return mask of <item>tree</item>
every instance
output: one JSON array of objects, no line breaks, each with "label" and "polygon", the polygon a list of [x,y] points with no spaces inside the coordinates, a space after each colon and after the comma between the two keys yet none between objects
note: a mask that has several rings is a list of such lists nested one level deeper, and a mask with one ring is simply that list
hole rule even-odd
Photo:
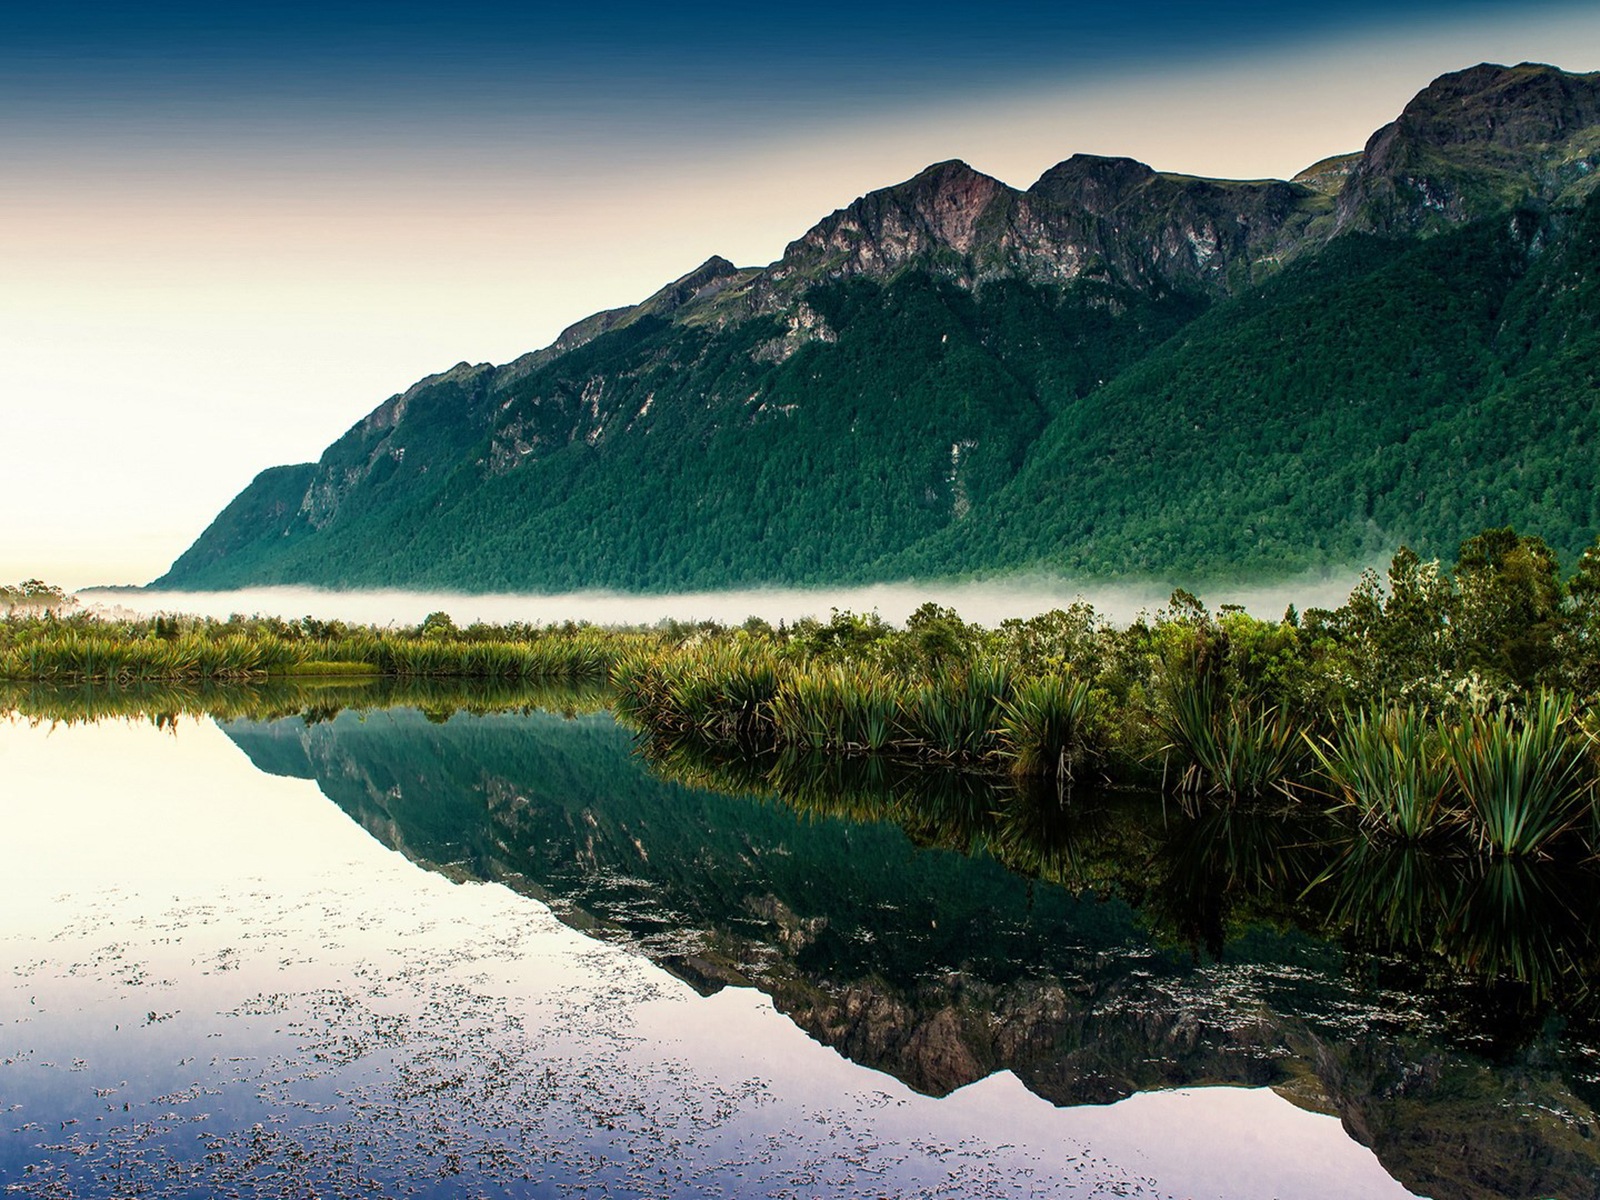
[{"label": "tree", "polygon": [[35,578],[13,585],[0,585],[0,605],[8,616],[16,615],[61,614],[78,605],[76,597],[68,595],[61,587],[49,584]]},{"label": "tree", "polygon": [[1519,536],[1511,526],[1488,529],[1462,543],[1454,573],[1458,591],[1456,617],[1464,666],[1503,676],[1520,687],[1527,687],[1556,660],[1555,639],[1560,627],[1562,591],[1556,555],[1539,536]]},{"label": "tree", "polygon": [[419,628],[421,636],[429,638],[453,638],[459,635],[459,630],[448,612],[440,610],[427,615]]}]

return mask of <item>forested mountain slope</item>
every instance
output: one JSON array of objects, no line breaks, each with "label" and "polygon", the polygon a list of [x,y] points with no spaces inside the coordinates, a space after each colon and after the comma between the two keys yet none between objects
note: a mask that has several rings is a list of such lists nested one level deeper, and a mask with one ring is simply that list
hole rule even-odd
[{"label": "forested mountain slope", "polygon": [[1020,474],[987,505],[904,555],[895,573],[1049,565],[1072,574],[1138,573],[1150,563],[1191,580],[1245,572],[1281,572],[1366,558],[1406,542],[1425,555],[1451,556],[1461,540],[1488,526],[1512,523],[1543,535],[1570,563],[1600,528],[1600,202],[1557,218],[1524,210],[1403,246],[1364,235],[1348,237],[1247,296],[1215,307],[1150,356],[1061,415],[1038,440]]},{"label": "forested mountain slope", "polygon": [[1600,153],[1600,78],[1526,65],[1476,68],[1437,80],[1358,155],[1326,160],[1293,181],[1226,182],[1160,174],[1130,160],[1074,156],[1020,192],[958,163],[944,163],[829,215],[762,270],[713,259],[637,306],[587,318],[546,349],[502,367],[460,365],[385,402],[311,464],[264,471],[157,583],[204,588],[269,583],[559,589],[596,586],[648,589],[871,579],[1038,566],[1092,575],[1280,572],[1355,559],[1404,539],[1439,552],[1486,524],[1519,523],[1569,552],[1594,537],[1596,367],[1600,360],[1600,210],[1591,196]]}]

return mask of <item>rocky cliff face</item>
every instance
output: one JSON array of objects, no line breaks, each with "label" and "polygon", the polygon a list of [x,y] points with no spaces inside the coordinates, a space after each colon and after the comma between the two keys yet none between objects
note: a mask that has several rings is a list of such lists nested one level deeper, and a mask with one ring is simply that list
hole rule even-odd
[{"label": "rocky cliff face", "polygon": [[1029,190],[1030,197],[1049,206],[1058,222],[1095,250],[1112,277],[1141,287],[1198,288],[1211,293],[1239,291],[1299,251],[1308,225],[1328,207],[1322,193],[1301,183],[1277,181],[1234,182],[1161,174],[1134,160],[1077,155],[1051,169]]},{"label": "rocky cliff face", "polygon": [[1536,64],[1505,67],[1486,64],[1439,78],[1410,102],[1397,120],[1375,133],[1362,153],[1325,159],[1291,181],[1224,181],[1163,174],[1133,159],[1077,155],[1048,170],[1028,191],[1018,192],[956,160],[935,165],[903,184],[870,193],[818,223],[764,273],[765,295],[783,295],[786,280],[861,276],[882,279],[913,264],[930,262],[971,287],[1006,275],[1059,283],[1094,277],[1141,288],[1193,288],[1217,294],[1240,290],[1276,267],[1346,231],[1410,234],[1475,220],[1519,203],[1572,205],[1583,201],[1600,171],[1600,74],[1574,75]]},{"label": "rocky cliff face", "polygon": [[971,289],[1010,278],[1051,285],[1100,284],[1138,293],[1226,293],[1280,262],[1325,202],[1312,188],[1283,182],[1233,183],[1163,175],[1132,160],[1078,155],[1052,169],[1024,193],[956,161],[936,164],[903,184],[870,193],[819,222],[767,269],[743,268],[716,256],[636,305],[600,312],[569,327],[550,345],[501,367],[463,363],[425,379],[381,404],[323,456],[294,514],[279,524],[321,530],[337,519],[348,498],[381,475],[413,477],[451,465],[430,455],[407,421],[414,408],[447,408],[460,433],[491,437],[485,467],[500,474],[581,437],[591,444],[650,412],[614,413],[607,400],[615,390],[605,377],[592,377],[573,395],[509,399],[513,385],[608,333],[621,331],[646,318],[724,326],[758,317],[781,321],[784,331],[751,352],[760,361],[783,361],[806,343],[832,340],[835,333],[803,297],[819,283],[860,278],[883,282],[916,266]]},{"label": "rocky cliff face", "polygon": [[958,161],[937,164],[903,184],[873,192],[823,220],[790,246],[756,286],[767,307],[795,290],[795,281],[808,284],[824,278],[888,278],[913,265],[928,266],[971,288],[1001,278],[1022,278],[1036,283],[1069,284],[1085,279],[1148,291],[1193,290],[1216,295],[1246,285],[1265,266],[1275,265],[1327,203],[1314,189],[1288,182],[1229,182],[1165,175],[1131,159],[1077,155],[1050,170],[1026,192],[1014,190]]},{"label": "rocky cliff face", "polygon": [[1488,216],[1518,204],[1569,206],[1580,202],[1593,187],[1600,164],[1600,73],[1576,76],[1533,63],[1509,67],[1484,64],[1437,79],[1408,104],[1397,120],[1374,133],[1338,198],[1335,231],[1358,230],[1390,234],[1423,232]]}]

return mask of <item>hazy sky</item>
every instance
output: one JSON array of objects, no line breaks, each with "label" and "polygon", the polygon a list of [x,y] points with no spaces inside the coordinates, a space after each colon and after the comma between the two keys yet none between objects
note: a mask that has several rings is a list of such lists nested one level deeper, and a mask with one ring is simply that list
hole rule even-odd
[{"label": "hazy sky", "polygon": [[892,0],[777,7],[742,4],[425,4],[391,0],[315,4],[61,2],[0,12],[0,582],[35,574],[61,583],[142,582],[160,573],[260,468],[311,458],[386,396],[458,361],[507,361],[594,310],[634,301],[716,252],[746,265],[770,262],[815,220],[859,195],[953,156],[1021,187],[1073,152],[1128,153],[1162,169],[1232,177],[1286,176],[1326,155],[1356,149],[1434,75],[1482,61],[1544,60],[1575,71],[1600,69],[1600,6],[1435,2],[1004,3],[962,6]]}]

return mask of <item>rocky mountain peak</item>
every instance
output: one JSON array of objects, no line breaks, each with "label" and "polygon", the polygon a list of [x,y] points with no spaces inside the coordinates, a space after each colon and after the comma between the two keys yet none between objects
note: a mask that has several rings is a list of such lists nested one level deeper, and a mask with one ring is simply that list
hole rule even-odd
[{"label": "rocky mountain peak", "polygon": [[924,211],[933,216],[943,211],[967,211],[987,203],[997,194],[1011,190],[1001,182],[973,168],[962,160],[953,159],[930,165],[911,179],[873,195],[891,194],[896,201]]},{"label": "rocky mountain peak", "polygon": [[727,259],[714,255],[696,268],[670,283],[637,306],[641,313],[665,315],[690,302],[708,298],[741,273],[739,268]]},{"label": "rocky mountain peak", "polygon": [[601,311],[569,326],[549,346],[522,356],[502,369],[497,377],[495,387],[502,390],[534,370],[614,329],[621,328],[646,315],[668,316],[687,305],[712,298],[728,286],[748,278],[754,272],[741,269],[724,257],[713,255],[699,266],[663,287],[640,303]]},{"label": "rocky mountain peak", "polygon": [[1439,77],[1409,102],[1393,126],[1377,132],[1369,146],[1382,142],[1388,130],[1438,147],[1482,145],[1514,150],[1563,140],[1579,130],[1600,124],[1600,73],[1571,74],[1544,64],[1524,63],[1511,67],[1486,63]]},{"label": "rocky mountain peak", "polygon": [[1439,77],[1409,102],[1398,119],[1374,133],[1339,198],[1336,231],[1354,229],[1388,233],[1421,232],[1494,214],[1516,204],[1565,205],[1586,197],[1600,171],[1600,73],[1572,74],[1544,64],[1525,63],[1512,67],[1486,63]]},{"label": "rocky mountain peak", "polygon": [[1131,158],[1076,154],[1050,169],[1029,189],[1029,195],[1043,198],[1053,203],[1098,216],[1107,215],[1159,177],[1148,165]]},{"label": "rocky mountain peak", "polygon": [[957,159],[932,165],[905,182],[868,193],[825,218],[787,248],[782,262],[810,275],[819,271],[833,275],[886,275],[930,252],[945,249],[964,255],[972,252],[979,241],[983,218],[997,202],[1016,196],[1012,189]]},{"label": "rocky mountain peak", "polygon": [[1336,196],[1343,188],[1349,177],[1363,159],[1360,152],[1332,156],[1318,161],[1294,175],[1291,182],[1307,187],[1322,194]]}]

